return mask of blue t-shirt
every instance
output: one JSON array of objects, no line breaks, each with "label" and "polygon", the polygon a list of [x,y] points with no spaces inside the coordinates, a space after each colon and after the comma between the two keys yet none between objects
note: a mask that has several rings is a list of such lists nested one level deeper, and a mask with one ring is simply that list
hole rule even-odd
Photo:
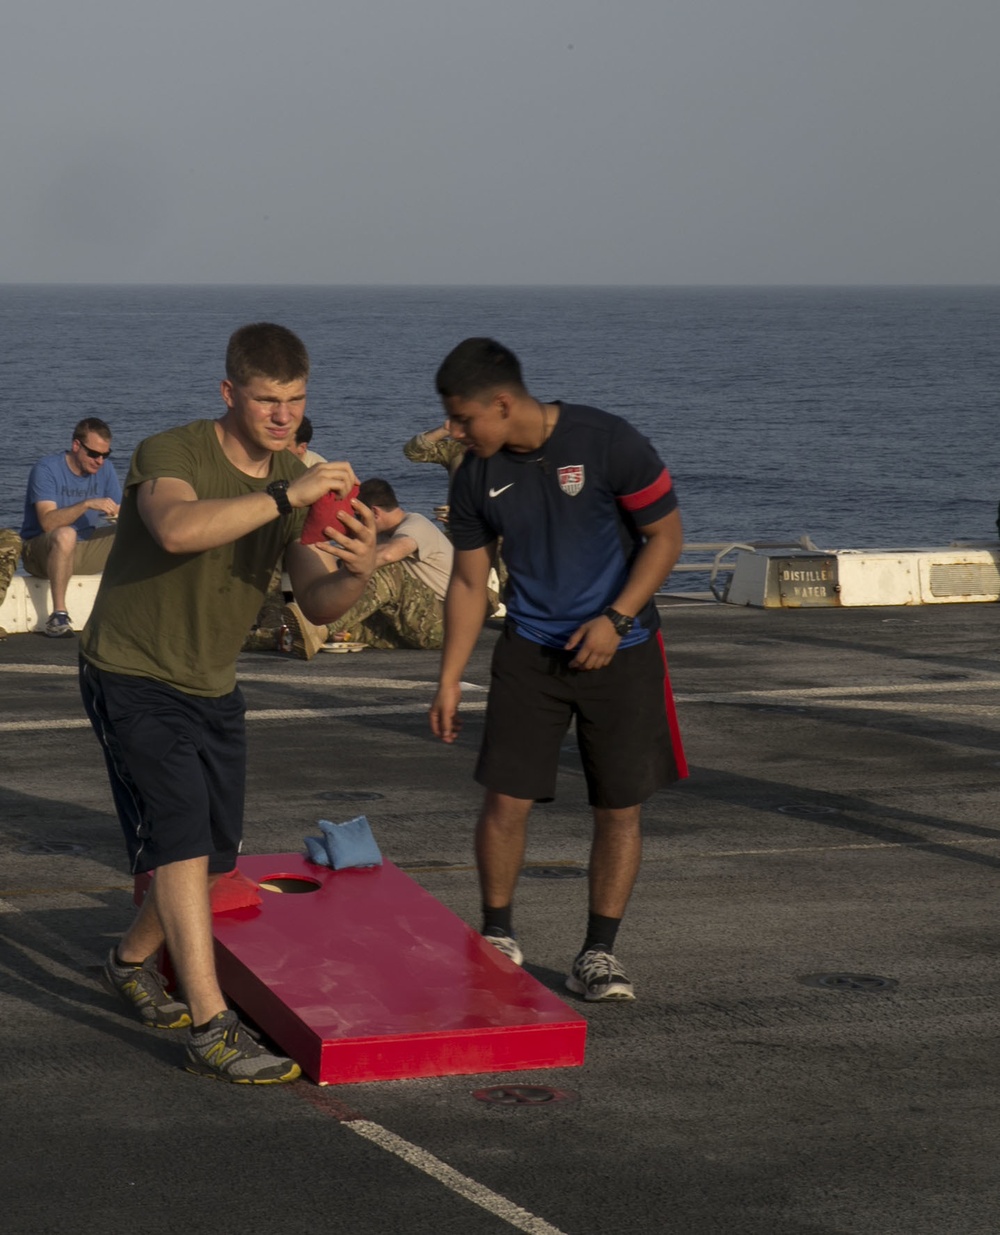
[{"label": "blue t-shirt", "polygon": [[[42,458],[33,467],[29,475],[22,527],[20,533],[22,540],[30,540],[43,534],[34,503],[41,501],[52,501],[61,509],[93,497],[108,497],[120,505],[122,497],[120,481],[110,461],[106,461],[96,473],[78,477],[67,464],[65,450]],[[89,539],[96,527],[103,524],[103,515],[99,511],[87,510],[72,523],[81,540]]]},{"label": "blue t-shirt", "polygon": [[[519,634],[542,645],[561,648],[578,626],[598,615],[619,596],[643,541],[639,528],[663,518],[676,508],[677,502],[669,473],[651,443],[624,419],[594,408],[560,403],[560,416],[547,442],[538,451],[524,453],[502,450],[486,460],[468,452],[453,482],[449,526],[456,550],[474,550],[503,537],[502,555],[510,576],[503,601]],[[655,603],[649,602],[622,643],[623,648],[644,641],[659,626]]]}]

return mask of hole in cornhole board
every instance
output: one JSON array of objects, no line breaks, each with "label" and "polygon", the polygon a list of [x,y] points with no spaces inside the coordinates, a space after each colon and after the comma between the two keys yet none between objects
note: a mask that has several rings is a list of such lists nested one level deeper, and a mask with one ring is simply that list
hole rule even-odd
[{"label": "hole in cornhole board", "polygon": [[276,873],[265,877],[258,884],[259,889],[266,892],[299,894],[316,892],[321,886],[320,882],[310,878],[283,873]]}]

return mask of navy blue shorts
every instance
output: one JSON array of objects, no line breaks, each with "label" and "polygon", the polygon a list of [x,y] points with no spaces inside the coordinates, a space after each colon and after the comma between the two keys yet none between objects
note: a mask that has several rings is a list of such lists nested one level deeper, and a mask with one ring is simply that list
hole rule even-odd
[{"label": "navy blue shorts", "polygon": [[559,755],[568,728],[575,716],[577,738],[591,806],[621,810],[642,803],[655,791],[679,779],[665,703],[665,664],[659,642],[654,636],[633,647],[619,650],[608,665],[598,670],[575,670],[568,667],[576,653],[546,647],[519,636],[509,622],[495,645],[484,736],[474,778],[489,790],[516,798],[550,802],[554,798]]},{"label": "navy blue shorts", "polygon": [[245,705],[239,688],[219,698],[193,696],[151,679],[102,671],[81,659],[80,684],[84,707],[103,749],[115,805],[125,837],[131,872],[145,872],[173,862],[208,856],[210,873],[223,874],[234,868],[242,837],[246,770]]}]

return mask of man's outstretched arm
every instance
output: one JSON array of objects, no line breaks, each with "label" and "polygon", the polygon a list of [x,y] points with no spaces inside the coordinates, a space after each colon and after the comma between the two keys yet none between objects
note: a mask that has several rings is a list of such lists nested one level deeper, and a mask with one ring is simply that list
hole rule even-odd
[{"label": "man's outstretched arm", "polygon": [[[138,492],[138,511],[154,538],[167,552],[180,554],[200,552],[229,544],[275,519],[279,515],[274,498],[263,490],[231,498],[199,499],[190,482],[179,478],[164,476],[141,481]],[[287,496],[293,508],[307,507],[332,491],[342,495],[350,491],[357,479],[349,462],[321,463],[298,476],[288,485]]]},{"label": "man's outstretched arm", "polygon": [[444,604],[445,618],[445,638],[441,661],[437,691],[430,710],[430,725],[433,733],[447,743],[455,742],[461,723],[458,716],[462,675],[478,639],[487,613],[487,579],[493,563],[494,544],[474,550],[457,551]]}]

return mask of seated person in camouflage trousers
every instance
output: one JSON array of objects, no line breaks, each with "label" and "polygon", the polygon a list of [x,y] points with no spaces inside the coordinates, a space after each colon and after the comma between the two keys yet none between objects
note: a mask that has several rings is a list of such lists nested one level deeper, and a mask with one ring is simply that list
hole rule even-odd
[{"label": "seated person in camouflage trousers", "polygon": [[374,477],[361,484],[359,498],[373,509],[377,534],[376,569],[359,601],[329,627],[330,636],[349,635],[352,640],[378,647],[439,649],[443,644],[443,601],[451,574],[453,550],[450,540],[423,515],[403,511],[389,482]]},{"label": "seated person in camouflage trousers", "polygon": [[282,610],[283,632],[257,630],[247,645],[257,648],[277,647],[283,633],[287,650],[302,659],[310,659],[328,639],[358,642],[374,647],[392,649],[439,649],[443,644],[443,600],[451,573],[453,550],[450,540],[424,516],[402,510],[390,483],[377,477],[362,482],[358,498],[373,510],[377,535],[376,568],[359,600],[336,621],[324,627],[308,622],[293,603]]},{"label": "seated person in camouflage trousers", "polygon": [[[0,532],[0,604],[5,598],[9,587],[16,570],[21,551],[22,541],[18,534],[12,529],[2,528]],[[0,626],[0,638],[5,638],[8,632]]]}]

